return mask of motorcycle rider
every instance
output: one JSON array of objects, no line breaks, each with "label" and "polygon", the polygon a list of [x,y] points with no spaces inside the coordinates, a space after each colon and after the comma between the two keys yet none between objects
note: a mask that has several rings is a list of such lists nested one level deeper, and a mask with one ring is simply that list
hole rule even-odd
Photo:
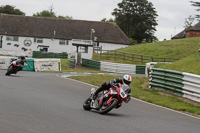
[{"label": "motorcycle rider", "polygon": [[[94,99],[95,99],[98,93],[104,90],[109,90],[111,86],[115,85],[119,85],[116,83],[119,83],[123,85],[128,85],[129,87],[128,88],[130,89],[126,90],[127,96],[128,94],[126,102],[127,103],[130,101],[131,97],[131,89],[129,85],[130,85],[131,81],[132,81],[132,77],[129,75],[127,74],[123,76],[123,79],[118,78],[113,80],[111,80],[108,82],[103,83],[94,93],[93,95]],[[105,97],[100,98],[99,101],[100,99],[99,104],[101,105],[107,97],[103,96]]]},{"label": "motorcycle rider", "polygon": [[23,70],[21,69],[25,66],[25,62],[27,62],[26,57],[24,53],[22,53],[19,57],[18,55],[17,62],[17,63],[21,65],[21,66],[19,70]]}]

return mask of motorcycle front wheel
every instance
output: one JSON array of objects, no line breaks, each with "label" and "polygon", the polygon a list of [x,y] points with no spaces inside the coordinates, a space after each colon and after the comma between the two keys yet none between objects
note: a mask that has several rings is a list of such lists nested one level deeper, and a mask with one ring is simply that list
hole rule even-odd
[{"label": "motorcycle front wheel", "polygon": [[106,106],[102,106],[100,110],[99,111],[100,114],[105,114],[112,110],[114,107],[115,109],[116,104],[117,106],[118,101],[115,97],[112,102],[110,104]]},{"label": "motorcycle front wheel", "polygon": [[9,66],[5,75],[8,76],[10,76],[11,72],[12,74],[13,68],[12,66],[11,66]]},{"label": "motorcycle front wheel", "polygon": [[91,109],[90,105],[91,101],[91,98],[90,97],[86,99],[83,104],[83,108],[86,110],[90,110]]}]

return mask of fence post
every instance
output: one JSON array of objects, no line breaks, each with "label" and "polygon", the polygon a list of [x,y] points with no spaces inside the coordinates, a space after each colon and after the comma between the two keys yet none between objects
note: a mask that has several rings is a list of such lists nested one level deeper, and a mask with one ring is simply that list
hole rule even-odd
[{"label": "fence post", "polygon": [[152,55],[151,58],[152,62],[154,62]]},{"label": "fence post", "polygon": [[132,54],[132,62],[134,62],[134,54]]},{"label": "fence post", "polygon": [[115,61],[116,59],[116,49],[115,51]]},{"label": "fence post", "polygon": [[141,62],[143,65],[143,55],[141,55]]}]

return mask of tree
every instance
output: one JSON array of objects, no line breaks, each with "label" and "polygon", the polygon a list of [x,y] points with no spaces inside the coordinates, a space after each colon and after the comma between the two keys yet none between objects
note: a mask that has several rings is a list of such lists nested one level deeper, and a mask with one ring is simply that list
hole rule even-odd
[{"label": "tree", "polygon": [[184,27],[186,31],[191,29],[192,28],[192,24],[195,18],[190,15],[188,18],[185,18],[185,26]]},{"label": "tree", "polygon": [[43,10],[42,12],[38,12],[35,14],[33,14],[33,16],[40,17],[52,17],[56,18],[56,17],[55,13],[53,13],[47,10]]},{"label": "tree", "polygon": [[15,9],[15,6],[7,5],[4,6],[1,6],[0,9],[0,13],[10,14],[17,15],[24,15],[26,14],[18,9]]},{"label": "tree", "polygon": [[106,18],[104,18],[100,21],[105,22],[114,22],[115,23],[116,22],[115,19],[110,18],[108,21]]},{"label": "tree", "polygon": [[54,10],[53,5],[49,7],[49,10],[43,10],[42,12],[38,12],[35,14],[33,14],[33,16],[40,17],[50,17],[57,18],[70,19],[74,19],[72,17],[68,16],[60,16],[62,15],[56,16],[56,13],[52,10]]},{"label": "tree", "polygon": [[53,9],[54,9],[52,4],[49,8],[49,12],[48,10],[43,10],[42,12],[38,12],[35,14],[33,14],[33,16],[40,17],[54,17],[55,19],[56,15],[54,11],[53,13]]},{"label": "tree", "polygon": [[155,37],[154,38],[154,33],[156,30],[155,26],[158,25],[156,19],[157,15],[158,16],[152,3],[147,1],[148,0],[124,0],[120,3],[118,3],[118,8],[114,9],[114,12],[111,14],[114,15],[116,18],[116,22],[119,26],[129,38],[133,38],[133,39],[138,41],[138,43],[141,43],[144,38],[147,42],[152,42]]},{"label": "tree", "polygon": [[68,19],[73,19],[73,17],[71,16],[59,16],[56,18]]},{"label": "tree", "polygon": [[[191,5],[194,6],[198,8],[198,9],[195,10],[200,12],[200,2],[189,1],[193,4]],[[200,15],[196,15],[196,17],[200,22]]]}]

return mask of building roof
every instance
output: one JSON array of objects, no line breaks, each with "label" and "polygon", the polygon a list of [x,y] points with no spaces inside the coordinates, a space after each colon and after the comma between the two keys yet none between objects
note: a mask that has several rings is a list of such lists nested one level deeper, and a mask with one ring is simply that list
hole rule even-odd
[{"label": "building roof", "polygon": [[170,39],[176,39],[185,38],[186,33],[184,29],[183,31],[182,31]]},{"label": "building roof", "polygon": [[95,29],[95,33],[94,34],[97,38],[98,43],[99,42],[103,42],[121,44],[130,44],[129,39],[119,27],[117,24],[108,22],[87,21],[81,20],[72,20],[56,18],[36,17],[24,16],[20,15],[16,15],[0,14],[0,34],[3,35],[8,35],[30,37],[47,38],[62,39],[66,40],[77,39],[90,40],[91,33],[91,29]]},{"label": "building roof", "polygon": [[200,31],[200,20],[198,23],[193,26],[190,30],[194,30],[192,31],[196,30],[194,31]]},{"label": "building roof", "polygon": [[171,38],[173,39],[177,39],[184,38],[186,34],[186,32],[191,31],[200,31],[200,22],[199,22],[196,24],[190,29],[186,31],[184,30],[179,33],[173,37]]}]

